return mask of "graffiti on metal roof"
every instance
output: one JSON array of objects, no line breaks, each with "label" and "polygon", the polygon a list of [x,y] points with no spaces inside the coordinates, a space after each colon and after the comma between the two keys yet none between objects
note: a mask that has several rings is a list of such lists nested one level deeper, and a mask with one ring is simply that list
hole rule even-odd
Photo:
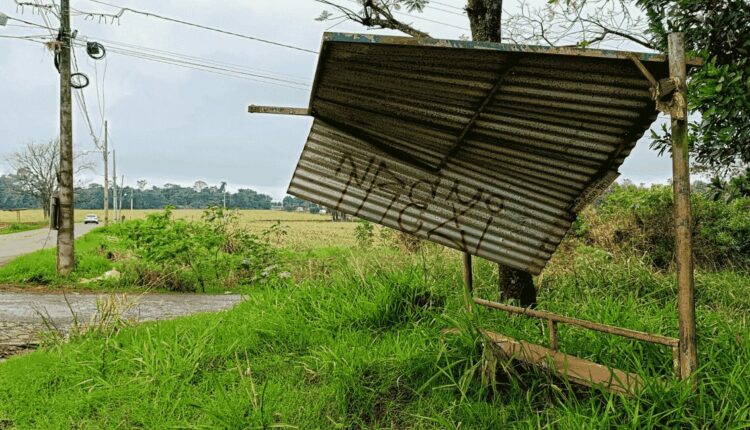
[{"label": "graffiti on metal roof", "polygon": [[[326,34],[308,112],[316,118],[289,188],[290,194],[463,251],[532,273],[539,273],[554,252],[579,211],[617,177],[619,167],[657,115],[650,91],[651,84],[626,52],[528,47],[460,41],[441,41],[366,35]],[[638,57],[655,80],[669,75],[663,56],[642,54]]]}]

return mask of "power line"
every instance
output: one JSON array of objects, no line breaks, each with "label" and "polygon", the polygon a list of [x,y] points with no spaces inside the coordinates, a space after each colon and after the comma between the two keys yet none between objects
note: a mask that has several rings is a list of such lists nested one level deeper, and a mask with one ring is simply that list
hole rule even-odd
[{"label": "power line", "polygon": [[27,21],[13,17],[8,16],[7,19],[17,21],[31,26],[52,30],[56,30],[55,28],[51,27],[48,25],[42,25],[28,21]]},{"label": "power line", "polygon": [[30,35],[22,36],[4,35],[0,35],[0,38],[17,39],[25,40],[39,43],[43,43],[42,41],[36,40],[35,39],[45,38],[48,36],[46,35]]},{"label": "power line", "polygon": [[[445,22],[423,17],[410,14],[405,12],[394,11],[392,12],[394,15],[398,15],[414,19],[437,24],[461,30],[467,31],[468,29],[464,27],[458,26]],[[346,0],[352,3],[354,3],[360,6],[363,5],[356,0]],[[92,1],[99,1],[97,0],[89,0]]]},{"label": "power line", "polygon": [[225,68],[206,64],[158,55],[147,52],[113,47],[109,47],[108,52],[132,57],[149,61],[173,65],[190,69],[199,70],[226,76],[264,83],[265,84],[273,85],[301,90],[309,89],[303,83],[270,76],[266,76],[241,70]]},{"label": "power line", "polygon": [[458,16],[465,17],[466,17],[466,13],[455,12],[450,10],[435,6],[428,5],[429,10],[436,10],[445,13]]},{"label": "power line", "polygon": [[419,20],[433,23],[449,27],[466,31],[467,28],[440,21],[422,17],[413,15],[407,13],[401,12],[396,11],[395,14],[415,19]]},{"label": "power line", "polygon": [[[80,110],[84,118],[91,137],[96,148],[100,150],[102,149],[99,144],[99,140],[95,132],[88,110],[83,89],[78,89],[80,90],[74,92]],[[73,62],[75,73],[79,72],[77,57],[75,49],[71,49],[72,53]]]},{"label": "power line", "polygon": [[[219,66],[231,68],[240,69],[263,74],[271,74],[281,76],[295,80],[304,85],[310,85],[310,82],[305,78],[297,76],[264,69],[248,67],[243,65],[215,60],[208,58],[194,56],[177,52],[165,50],[106,39],[96,38],[97,41],[102,42],[108,45],[114,45],[118,47],[130,49],[146,51],[150,53],[162,54],[167,56],[196,61]],[[87,37],[82,37],[81,40],[87,40]]]},{"label": "power line", "polygon": [[[286,48],[310,53],[317,54],[318,52],[316,51],[287,44],[238,33],[204,25],[190,22],[153,13],[112,4],[98,0],[88,0],[92,2],[120,9],[120,11],[112,16],[118,19],[126,12],[130,12],[181,24],[237,37]],[[83,12],[81,13],[92,16],[101,14],[94,14]]]},{"label": "power line", "polygon": [[464,9],[463,7],[459,7],[451,4],[439,1],[434,0],[430,0],[429,3],[432,4],[432,3],[436,4],[450,8],[459,10],[464,11]]}]

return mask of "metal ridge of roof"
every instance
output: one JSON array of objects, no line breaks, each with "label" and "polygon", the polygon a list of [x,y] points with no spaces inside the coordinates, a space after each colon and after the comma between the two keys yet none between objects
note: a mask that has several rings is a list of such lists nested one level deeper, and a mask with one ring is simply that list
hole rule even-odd
[{"label": "metal ridge of roof", "polygon": [[[476,49],[494,50],[506,52],[514,52],[578,56],[604,58],[630,59],[633,54],[641,61],[666,62],[669,58],[664,54],[641,52],[583,48],[568,46],[561,47],[515,44],[461,40],[421,38],[398,36],[338,32],[324,32],[322,42],[362,43],[425,46],[441,48]],[[686,64],[695,66],[704,64],[700,57],[687,57]]]},{"label": "metal ridge of roof", "polygon": [[670,75],[664,55],[638,53],[645,75],[628,52],[542,47],[326,32],[308,112],[315,120],[289,187],[289,194],[514,268],[539,275],[580,211],[617,178],[619,167],[657,116],[647,74],[658,81]]}]

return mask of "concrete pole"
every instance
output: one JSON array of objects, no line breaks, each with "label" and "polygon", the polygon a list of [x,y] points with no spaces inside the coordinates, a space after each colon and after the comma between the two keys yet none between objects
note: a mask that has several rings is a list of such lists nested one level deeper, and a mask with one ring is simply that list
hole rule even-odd
[{"label": "concrete pole", "polygon": [[106,227],[109,223],[109,192],[108,151],[108,123],[109,122],[105,121],[104,126],[104,149],[103,153],[104,165],[104,224]]},{"label": "concrete pole", "polygon": [[57,270],[58,274],[65,276],[71,273],[75,266],[74,241],[74,205],[72,119],[71,66],[71,45],[70,12],[69,0],[61,0],[60,20],[61,24],[61,37],[59,51],[60,103],[60,159],[58,175],[60,224],[57,236]]},{"label": "concrete pole", "polygon": [[122,218],[123,204],[124,183],[124,175],[121,175],[121,177],[119,193],[118,212],[120,219]]},{"label": "concrete pole", "polygon": [[679,111],[671,113],[674,209],[677,273],[680,353],[680,370],[681,378],[686,379],[695,387],[697,381],[694,373],[697,367],[696,329],[691,226],[690,187],[687,112],[687,95],[684,38],[683,33],[670,33],[668,39],[670,77],[678,82],[674,100]]},{"label": "concrete pole", "polygon": [[114,218],[114,222],[117,222],[118,218],[118,203],[117,194],[118,196],[117,187],[116,163],[116,152],[117,151],[113,150],[113,204]]}]

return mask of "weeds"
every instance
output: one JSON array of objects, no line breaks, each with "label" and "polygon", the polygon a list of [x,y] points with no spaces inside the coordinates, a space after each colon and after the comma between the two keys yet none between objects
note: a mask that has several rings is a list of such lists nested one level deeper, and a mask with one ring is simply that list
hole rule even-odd
[{"label": "weeds", "polygon": [[[699,297],[698,312],[701,395],[692,398],[680,384],[671,381],[670,351],[628,340],[565,326],[560,327],[560,345],[566,352],[636,373],[653,382],[638,399],[572,387],[540,371],[514,368],[497,356],[476,330],[480,326],[521,339],[542,342],[545,336],[537,322],[475,307],[476,322],[466,317],[458,283],[460,278],[458,255],[428,251],[424,255],[431,272],[425,283],[421,256],[369,259],[374,251],[386,256],[392,251],[381,249],[343,259],[326,277],[310,278],[283,288],[270,285],[257,287],[244,303],[229,312],[121,328],[111,336],[86,335],[58,348],[46,349],[0,364],[0,414],[21,427],[141,427],[264,428],[292,426],[303,428],[534,428],[546,426],[561,428],[741,428],[749,424],[750,338],[745,312],[725,305],[748,284],[748,277],[702,274],[699,283],[725,288]],[[587,319],[673,336],[678,331],[671,279],[638,260],[623,260],[582,247],[570,257],[581,263],[545,274],[538,307]],[[497,293],[494,280],[486,277],[492,264],[477,263],[477,294]],[[590,260],[599,270],[582,264]],[[23,405],[35,404],[34,413]],[[612,282],[623,287],[613,291]]]}]

